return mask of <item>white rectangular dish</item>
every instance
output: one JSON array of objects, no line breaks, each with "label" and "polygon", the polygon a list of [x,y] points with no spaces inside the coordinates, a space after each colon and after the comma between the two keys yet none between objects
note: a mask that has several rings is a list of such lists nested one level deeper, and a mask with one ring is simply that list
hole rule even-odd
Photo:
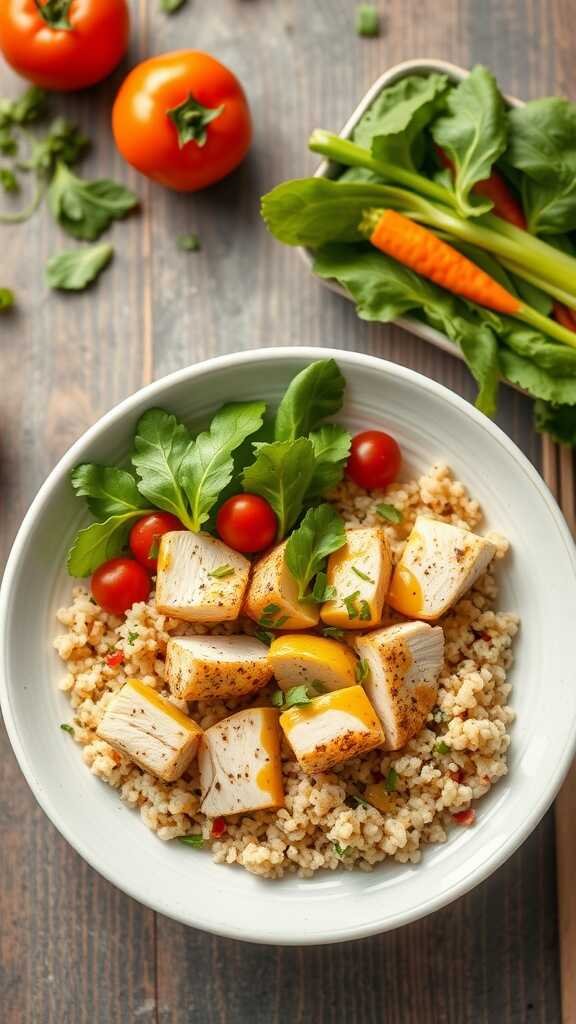
[{"label": "white rectangular dish", "polygon": [[[445,74],[452,82],[459,83],[467,76],[468,70],[445,61],[430,59],[419,59],[400,63],[387,70],[374,82],[339,133],[341,138],[349,139],[361,118],[377,98],[382,90],[394,84],[404,77],[415,74],[424,75],[432,73]],[[441,332],[412,317],[407,316],[396,319],[394,323],[463,361],[463,357],[457,345]],[[315,172],[314,177],[334,178],[338,166],[324,159]],[[352,301],[351,296],[339,285],[334,281],[318,278],[322,285]],[[298,250],[312,273],[313,267],[313,251],[301,246]],[[506,97],[508,104],[515,107],[524,105],[521,101],[513,97]]]}]

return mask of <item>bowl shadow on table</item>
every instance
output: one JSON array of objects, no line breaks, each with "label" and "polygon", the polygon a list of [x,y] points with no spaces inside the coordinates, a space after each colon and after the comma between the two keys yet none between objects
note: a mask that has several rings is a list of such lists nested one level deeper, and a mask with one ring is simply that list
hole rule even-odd
[{"label": "bowl shadow on table", "polygon": [[[199,1020],[219,1024],[333,1024],[346,1021],[355,1024],[475,1024],[480,1021],[509,1024],[529,1021],[536,1006],[550,1024],[560,1020],[553,819],[550,812],[518,852],[493,876],[468,895],[443,910],[405,928],[356,942],[314,947],[278,947],[254,945],[205,935],[160,917],[159,922],[159,972],[169,974],[174,986],[165,1019],[161,998],[159,1010],[162,1021]],[[201,993],[197,987],[198,978],[204,979]]]}]

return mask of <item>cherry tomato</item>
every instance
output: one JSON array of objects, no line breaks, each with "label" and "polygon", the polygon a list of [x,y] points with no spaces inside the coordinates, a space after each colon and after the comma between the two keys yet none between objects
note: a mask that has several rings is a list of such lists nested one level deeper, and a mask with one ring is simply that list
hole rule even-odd
[{"label": "cherry tomato", "polygon": [[251,142],[251,117],[243,89],[233,73],[208,54],[197,51],[183,50],[154,57],[141,63],[131,71],[120,88],[114,104],[112,119],[114,136],[119,150],[125,159],[142,173],[165,186],[181,191],[197,191],[225,177],[243,160]]},{"label": "cherry tomato", "polygon": [[219,509],[216,520],[216,529],[222,540],[235,550],[246,553],[260,551],[271,545],[275,538],[277,527],[276,516],[268,502],[260,496],[252,494],[239,494],[228,499]]},{"label": "cherry tomato", "polygon": [[80,89],[92,85],[106,77],[117,65],[127,49],[130,24],[127,0],[3,0],[0,4],[0,47],[8,63],[21,75],[43,88],[64,91]]},{"label": "cherry tomato", "polygon": [[178,518],[168,512],[157,512],[145,516],[137,521],[130,532],[129,545],[133,555],[139,563],[151,573],[155,573],[157,568],[157,551],[159,538],[165,533],[172,531],[182,531],[184,527]]},{"label": "cherry tomato", "polygon": [[372,430],[360,433],[353,438],[350,455],[347,466],[347,474],[357,485],[368,490],[384,488],[397,479],[400,470],[402,458],[400,449],[394,438],[381,431]]},{"label": "cherry tomato", "polygon": [[91,585],[91,593],[97,604],[107,612],[117,615],[122,615],[136,603],[147,600],[151,589],[151,583],[149,575],[140,564],[130,558],[121,557],[112,559],[100,566],[92,576]]}]

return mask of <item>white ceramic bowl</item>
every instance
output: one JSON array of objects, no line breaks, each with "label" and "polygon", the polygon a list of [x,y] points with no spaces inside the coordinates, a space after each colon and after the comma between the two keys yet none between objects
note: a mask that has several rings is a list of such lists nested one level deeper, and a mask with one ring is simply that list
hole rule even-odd
[{"label": "white ceramic bowl", "polygon": [[[529,834],[554,798],[573,755],[576,733],[573,638],[576,601],[575,550],[563,517],[534,468],[501,430],[453,393],[407,369],[364,355],[308,348],[259,350],[226,356],[193,366],[148,386],[108,413],[72,447],[44,483],[21,527],[6,569],[0,608],[2,636],[2,708],[15,754],[36,798],[61,833],[96,870],[135,899],[186,924],[238,939],[281,944],[321,943],[362,937],[410,922],[455,900],[495,870]],[[239,869],[213,865],[209,855],[157,839],[111,789],[91,775],[82,763],[79,749],[58,727],[69,715],[68,702],[55,686],[61,670],[51,647],[56,607],[67,601],[71,586],[64,567],[65,551],[83,518],[82,505],[72,494],[67,475],[79,461],[115,461],[127,453],[137,417],[147,408],[159,404],[196,425],[227,399],[265,398],[275,402],[295,372],[314,359],[333,354],[347,378],[347,400],[342,420],[355,430],[370,427],[389,429],[402,445],[409,473],[421,471],[436,459],[446,460],[485,506],[488,528],[498,528],[511,539],[512,553],[500,570],[502,585],[501,606],[521,613],[522,629],[517,642],[513,702],[519,716],[513,730],[509,773],[480,804],[476,826],[454,831],[446,845],[428,847],[419,866],[384,864],[370,874],[355,872],[320,873],[311,880],[262,881]]]}]

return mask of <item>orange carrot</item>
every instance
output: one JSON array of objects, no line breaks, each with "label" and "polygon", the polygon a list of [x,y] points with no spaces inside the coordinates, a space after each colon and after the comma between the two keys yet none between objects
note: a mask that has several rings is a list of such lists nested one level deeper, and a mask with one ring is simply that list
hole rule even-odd
[{"label": "orange carrot", "polygon": [[[489,178],[476,183],[473,187],[474,192],[492,201],[493,207],[491,212],[506,221],[524,230],[527,226],[522,208],[504,179],[497,170],[492,170]],[[454,173],[454,163],[438,145],[435,149],[438,157],[443,166]]]},{"label": "orange carrot", "polygon": [[374,211],[374,223],[370,220],[371,231],[369,238],[374,246],[428,279],[454,293],[495,311],[512,315],[518,314],[523,308],[522,303],[486,273],[455,249],[435,236],[431,231],[394,210]]},{"label": "orange carrot", "polygon": [[576,332],[576,312],[571,310],[559,302],[555,302],[553,311],[555,320],[569,330]]}]

